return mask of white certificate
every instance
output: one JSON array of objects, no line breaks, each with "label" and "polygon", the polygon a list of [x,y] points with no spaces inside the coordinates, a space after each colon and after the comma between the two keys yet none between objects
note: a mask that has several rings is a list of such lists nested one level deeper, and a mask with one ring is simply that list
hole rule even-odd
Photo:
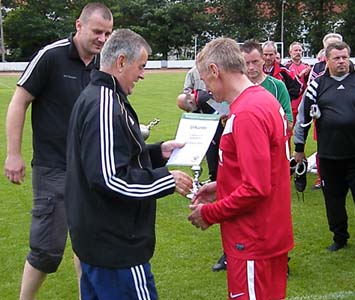
[{"label": "white certificate", "polygon": [[217,114],[184,113],[183,113],[182,117],[180,120],[175,139],[176,141],[185,143],[184,147],[178,149],[174,149],[166,165],[178,165],[187,166],[200,165],[207,151],[216,131],[219,121],[220,116]]}]

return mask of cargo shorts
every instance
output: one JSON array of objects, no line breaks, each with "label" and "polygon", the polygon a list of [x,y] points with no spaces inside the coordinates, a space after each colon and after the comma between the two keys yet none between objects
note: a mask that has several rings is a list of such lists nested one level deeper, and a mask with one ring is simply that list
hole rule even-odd
[{"label": "cargo shorts", "polygon": [[32,217],[30,231],[30,251],[27,257],[27,261],[35,268],[45,273],[53,273],[57,270],[62,259],[66,244],[68,229],[64,204],[64,193],[65,171],[59,169],[37,166],[33,166],[32,184],[33,186],[33,200]]}]

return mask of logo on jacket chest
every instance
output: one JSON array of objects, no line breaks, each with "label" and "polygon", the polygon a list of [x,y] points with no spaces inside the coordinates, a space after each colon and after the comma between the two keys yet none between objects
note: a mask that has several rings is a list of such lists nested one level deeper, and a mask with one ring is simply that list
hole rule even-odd
[{"label": "logo on jacket chest", "polygon": [[132,126],[136,123],[135,122],[134,119],[130,116],[129,115],[129,120]]},{"label": "logo on jacket chest", "polygon": [[242,251],[245,250],[245,245],[243,244],[237,243],[235,246],[235,247],[238,251]]},{"label": "logo on jacket chest", "polygon": [[74,80],[78,79],[76,78],[78,77],[69,74],[65,74],[64,73],[63,78]]}]

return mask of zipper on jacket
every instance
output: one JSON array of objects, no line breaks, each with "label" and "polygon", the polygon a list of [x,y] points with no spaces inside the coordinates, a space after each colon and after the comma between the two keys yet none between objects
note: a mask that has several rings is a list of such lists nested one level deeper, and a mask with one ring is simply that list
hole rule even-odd
[{"label": "zipper on jacket", "polygon": [[114,88],[114,90],[117,96],[117,100],[121,108],[121,113],[124,114],[125,118],[125,121],[128,128],[128,130],[134,141],[135,141],[139,148],[138,160],[138,164],[141,169],[143,168],[141,161],[141,158],[140,158],[143,151],[142,145],[141,145],[136,137],[133,132],[130,126],[128,118],[128,113],[124,106],[124,105],[121,100],[119,95],[116,91],[116,83],[114,78],[112,77]]}]

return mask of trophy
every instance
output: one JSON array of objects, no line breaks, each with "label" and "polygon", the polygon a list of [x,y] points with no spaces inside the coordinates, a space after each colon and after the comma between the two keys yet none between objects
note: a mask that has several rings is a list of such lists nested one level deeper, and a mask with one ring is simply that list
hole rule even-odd
[{"label": "trophy", "polygon": [[202,167],[201,169],[200,165],[193,165],[191,168],[193,175],[193,186],[191,190],[191,193],[185,196],[191,200],[195,196],[199,189],[201,185],[200,186],[199,178],[202,172]]},{"label": "trophy", "polygon": [[149,124],[148,125],[140,124],[140,130],[142,135],[145,141],[146,140],[147,140],[150,134],[150,129],[156,125],[160,122],[160,119],[156,118],[153,121],[149,122]]}]

